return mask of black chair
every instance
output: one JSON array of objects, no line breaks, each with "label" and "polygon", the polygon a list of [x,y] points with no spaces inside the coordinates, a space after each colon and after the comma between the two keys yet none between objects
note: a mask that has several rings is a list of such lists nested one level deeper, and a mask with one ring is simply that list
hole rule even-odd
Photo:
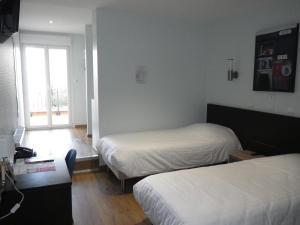
[{"label": "black chair", "polygon": [[73,174],[75,165],[75,163],[77,152],[75,149],[70,149],[72,150],[69,150],[65,158],[66,164],[70,175],[72,178]]}]

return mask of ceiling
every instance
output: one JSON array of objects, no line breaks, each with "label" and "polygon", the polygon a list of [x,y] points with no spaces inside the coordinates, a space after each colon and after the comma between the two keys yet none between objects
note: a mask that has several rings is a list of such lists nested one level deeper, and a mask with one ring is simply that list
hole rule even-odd
[{"label": "ceiling", "polygon": [[[83,33],[85,24],[91,24],[91,10],[87,8],[82,8],[74,6],[61,6],[58,4],[49,4],[45,2],[47,1],[32,2],[24,0],[22,2],[21,0],[20,19],[19,26],[21,30],[40,31],[52,32],[69,33]],[[51,19],[53,22],[51,25],[49,22]]]},{"label": "ceiling", "polygon": [[[275,0],[21,0],[20,25],[20,29],[25,30],[72,33],[84,33],[84,25],[91,23],[92,14],[92,10],[98,7],[107,7],[115,9],[125,10],[154,15],[159,16],[165,16],[176,17],[204,23],[210,21],[241,13],[258,7],[262,7],[268,4],[274,4]],[[48,24],[51,19],[54,24]]]}]

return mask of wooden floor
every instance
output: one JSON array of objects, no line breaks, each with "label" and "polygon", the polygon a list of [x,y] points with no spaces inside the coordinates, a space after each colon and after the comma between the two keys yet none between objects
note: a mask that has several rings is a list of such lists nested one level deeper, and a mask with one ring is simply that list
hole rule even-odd
[{"label": "wooden floor", "polygon": [[119,181],[110,173],[104,172],[96,172],[94,173],[83,173],[74,175],[72,189],[73,211],[74,225],[151,225],[150,221],[145,216],[142,210],[134,198],[132,193],[122,194]]},{"label": "wooden floor", "polygon": [[92,147],[92,139],[86,136],[86,128],[81,127],[79,128],[57,129],[46,130],[42,130],[26,131],[23,143],[23,146],[26,146],[32,148],[37,151],[38,155],[43,155],[47,156],[50,155],[54,157],[64,157],[69,149],[74,148],[77,150],[77,158],[91,157],[97,155],[95,151]]},{"label": "wooden floor", "polygon": [[[105,171],[100,171],[92,173],[79,173],[74,175],[72,188],[73,210],[74,225],[151,225],[131,193],[122,194],[121,190],[120,181],[115,178],[113,174]],[[97,156],[91,145],[91,138],[86,137],[86,130],[83,128],[77,128],[75,129],[59,129],[47,130],[27,131],[24,138],[23,145],[33,148],[40,155],[51,155],[55,157],[65,157],[67,151],[71,148],[77,149],[77,158],[84,157]]]},{"label": "wooden floor", "polygon": [[[124,194],[121,192],[120,181],[115,178],[112,174],[105,171],[100,171],[92,173],[79,173],[74,175],[72,188],[73,210],[74,225],[151,225],[131,193]],[[77,149],[77,158],[97,156],[91,145],[91,138],[86,137],[86,130],[82,128],[73,129],[59,129],[47,130],[27,131],[24,138],[23,145],[33,148],[37,151],[38,155],[51,155],[55,157],[65,157],[67,151],[71,148]]]}]

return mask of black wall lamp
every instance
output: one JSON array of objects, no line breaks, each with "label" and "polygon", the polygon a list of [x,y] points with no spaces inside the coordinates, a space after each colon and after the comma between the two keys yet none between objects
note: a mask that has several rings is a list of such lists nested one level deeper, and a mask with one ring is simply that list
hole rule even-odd
[{"label": "black wall lamp", "polygon": [[233,80],[238,78],[239,76],[238,72],[235,68],[234,61],[236,60],[233,58],[229,58],[227,59],[228,63],[228,69],[227,74],[228,78],[227,76],[228,81],[233,81]]}]

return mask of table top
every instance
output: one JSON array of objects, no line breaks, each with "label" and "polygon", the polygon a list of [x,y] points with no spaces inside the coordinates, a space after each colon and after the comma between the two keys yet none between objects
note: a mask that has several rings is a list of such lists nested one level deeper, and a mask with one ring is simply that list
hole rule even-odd
[{"label": "table top", "polygon": [[[16,186],[22,191],[23,190],[29,190],[39,188],[47,188],[56,186],[67,185],[71,185],[72,183],[66,164],[64,159],[55,158],[54,161],[56,170],[54,171],[40,172],[17,175],[14,177],[16,182]],[[7,184],[6,190],[12,190],[12,188],[8,181]]]},{"label": "table top", "polygon": [[262,155],[258,155],[254,152],[249,150],[235,150],[230,153],[230,157],[234,157],[235,159],[244,160],[257,158],[261,157],[265,157]]}]

